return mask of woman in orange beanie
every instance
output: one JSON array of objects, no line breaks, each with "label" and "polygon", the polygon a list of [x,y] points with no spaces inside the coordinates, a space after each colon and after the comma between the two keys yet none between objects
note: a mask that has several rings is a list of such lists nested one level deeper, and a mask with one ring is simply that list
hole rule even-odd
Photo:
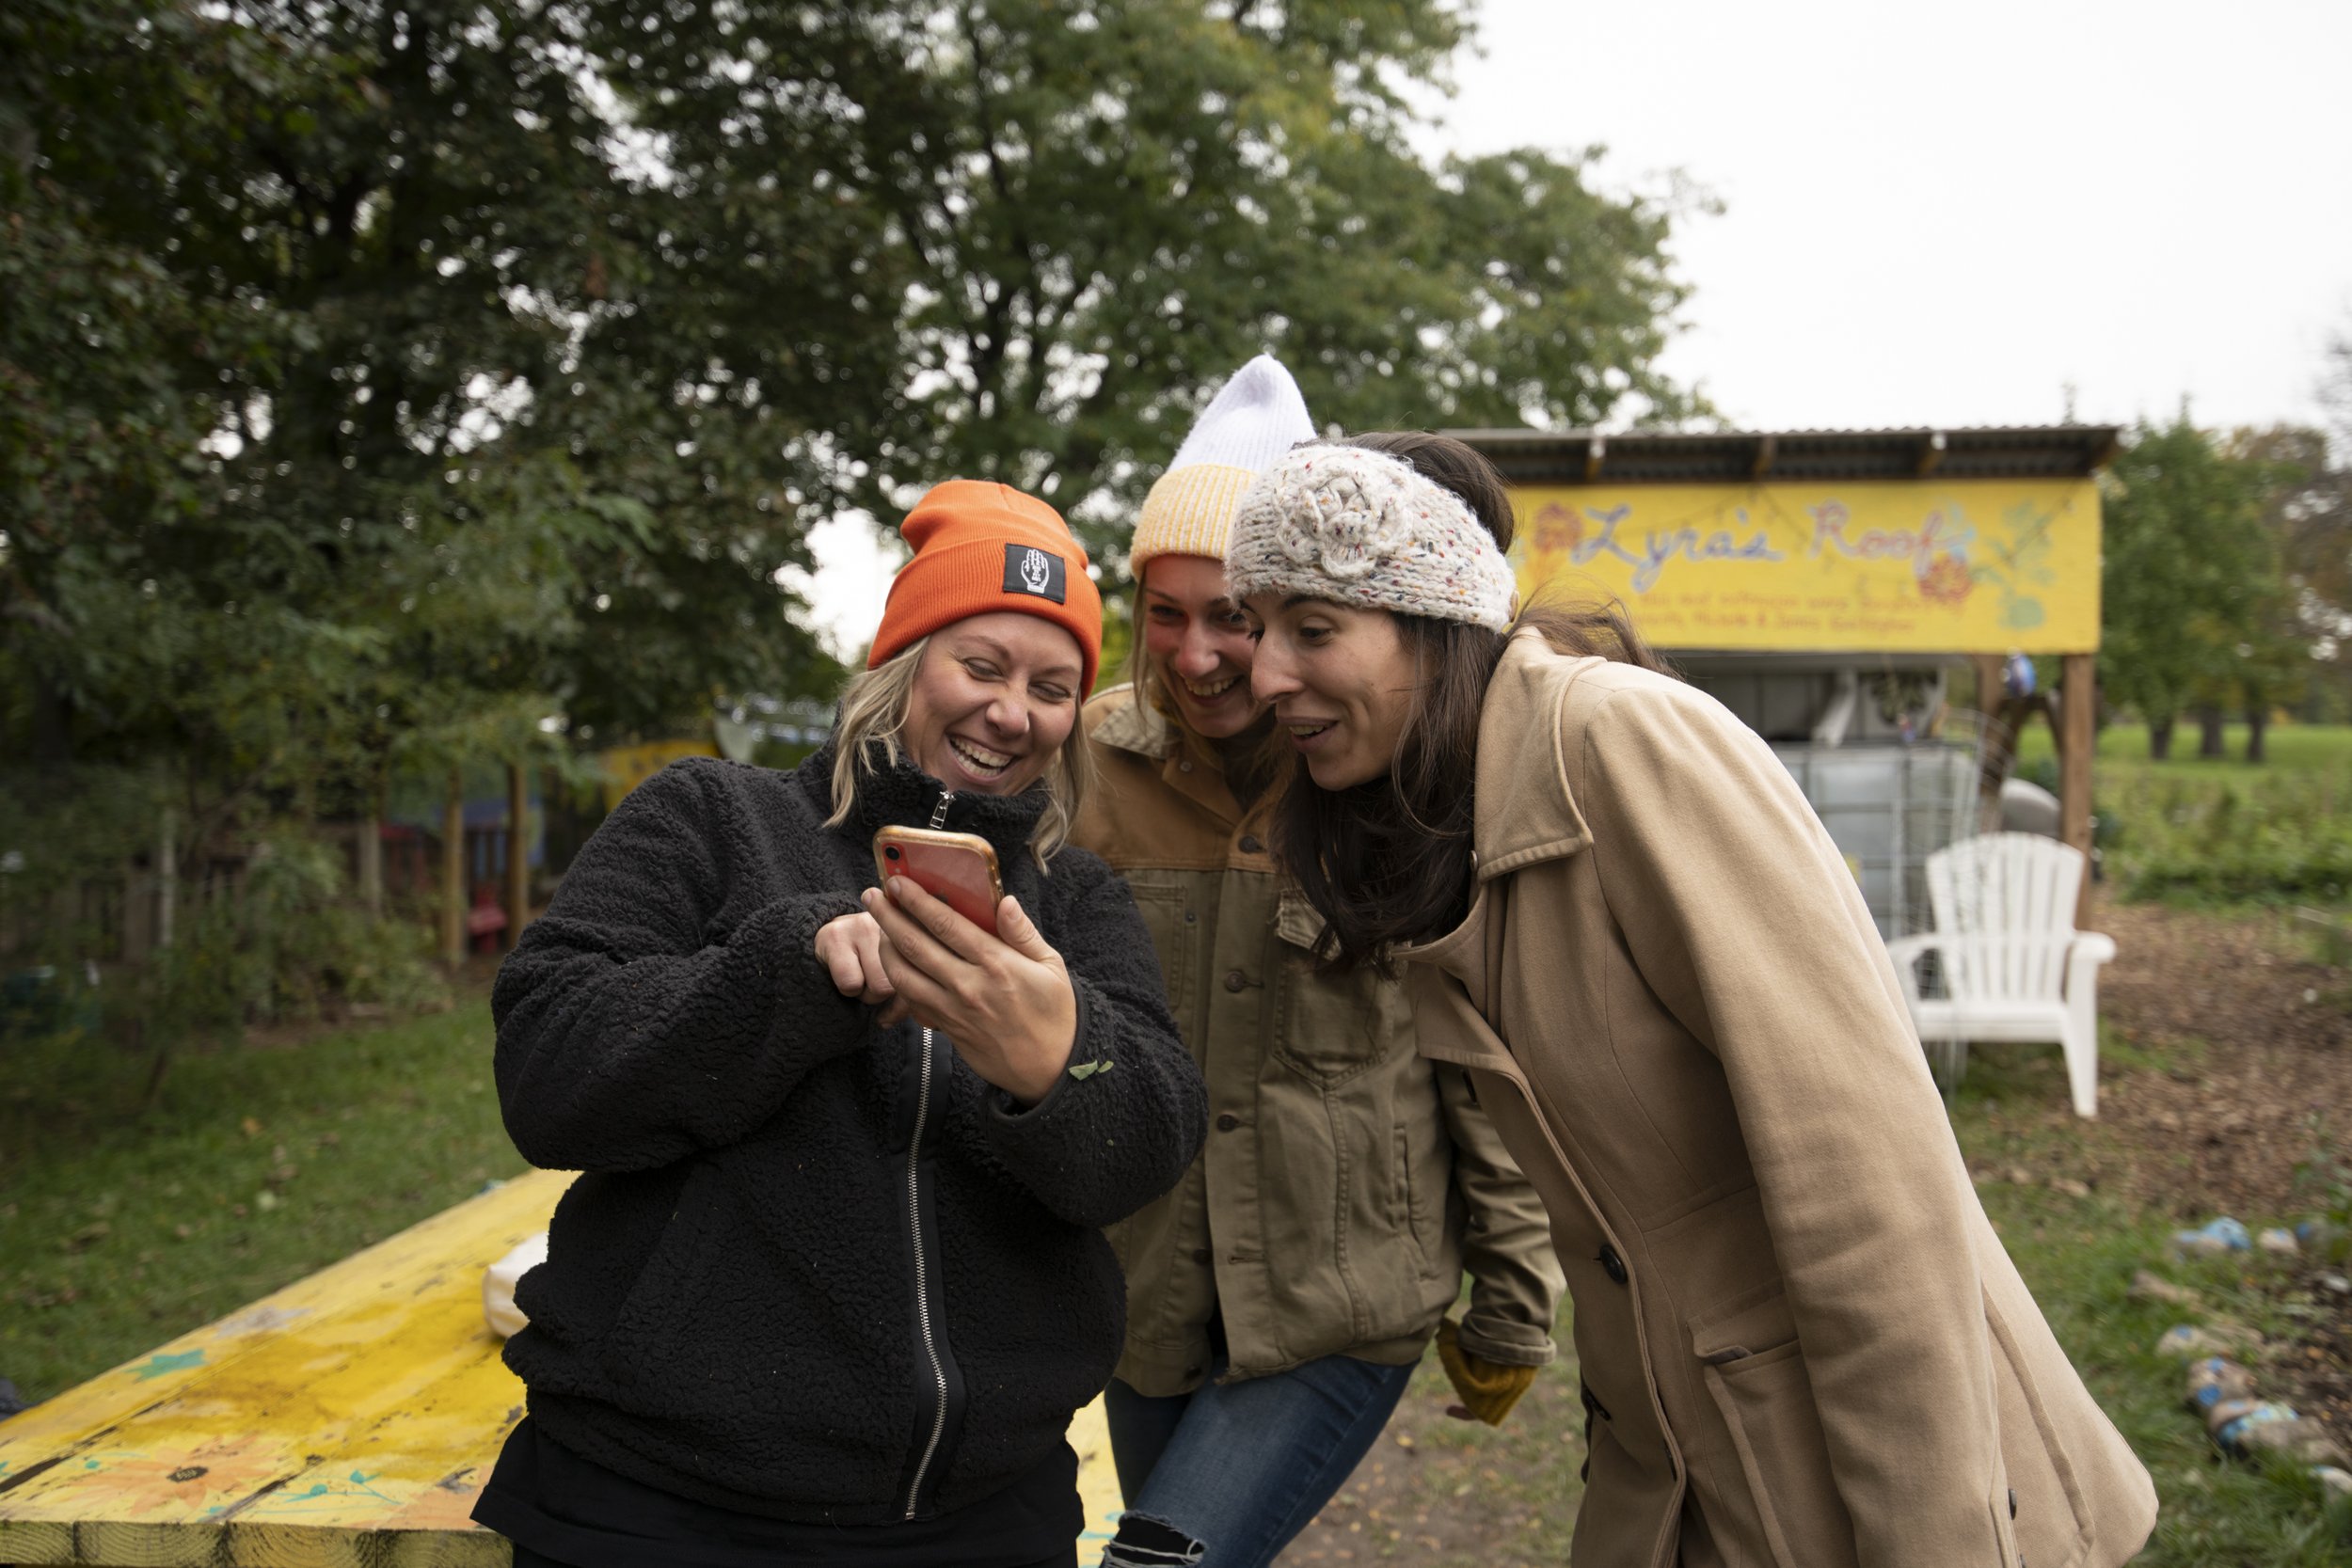
[{"label": "woman in orange beanie", "polygon": [[[1066,839],[1086,775],[1077,716],[1100,656],[1100,606],[1082,551],[1050,506],[999,484],[952,481],[928,493],[903,525],[914,553],[895,582],[866,671],[850,683],[832,742],[790,773],[690,758],[640,785],[595,835],[500,974],[497,1080],[509,1132],[534,1164],[585,1171],[556,1211],[547,1261],[522,1276],[515,1299],[530,1321],[506,1349],[530,1400],[475,1515],[515,1542],[516,1565],[837,1564],[1068,1568],[1082,1524],[1067,1423],[1107,1380],[1121,1347],[1124,1286],[1102,1229],[1172,1186],[1203,1138],[1203,1091],[1169,1015],[1149,938],[1124,884]],[[969,832],[990,842],[1005,883],[992,932],[900,877],[877,889],[872,837],[888,825]]]}]

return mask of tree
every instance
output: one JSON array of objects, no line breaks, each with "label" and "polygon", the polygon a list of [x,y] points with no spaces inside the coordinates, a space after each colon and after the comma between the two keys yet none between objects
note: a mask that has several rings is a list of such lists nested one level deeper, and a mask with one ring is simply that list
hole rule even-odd
[{"label": "tree", "polygon": [[[1261,346],[1288,356],[1323,418],[1360,425],[1677,417],[1694,407],[1652,367],[1682,290],[1667,272],[1664,208],[1589,188],[1586,154],[1521,153],[1427,166],[1409,150],[1400,80],[1438,81],[1467,26],[1437,0],[1228,7],[1146,3],[736,6],[254,0],[199,9],[174,0],[30,0],[8,10],[10,214],[113,261],[144,292],[102,303],[105,358],[77,387],[52,371],[103,268],[24,250],[7,359],[39,440],[11,456],[36,499],[1,566],[17,606],[0,656],[49,673],[44,725],[103,755],[197,746],[227,758],[346,757],[357,772],[554,707],[580,733],[633,729],[699,708],[714,688],[803,693],[832,683],[778,569],[805,564],[805,528],[852,505],[886,517],[938,477],[990,473],[1047,492],[1104,545],[1209,388]],[[104,499],[70,477],[61,407],[120,432],[83,467],[108,475]],[[246,734],[195,735],[192,712]]]},{"label": "tree", "polygon": [[2352,331],[2334,336],[2327,347],[2320,394],[2327,428],[2283,428],[2249,436],[2249,452],[2272,464],[2281,479],[2268,501],[2267,520],[2278,542],[2291,612],[2308,651],[2313,696],[2340,719],[2352,705]]},{"label": "tree", "polygon": [[2276,584],[2276,563],[2261,514],[2271,477],[2265,464],[2228,452],[2184,416],[2163,428],[2142,424],[2110,467],[2105,515],[2101,688],[2137,709],[2149,725],[2152,756],[2168,756],[2173,721],[2185,707],[2212,716],[2206,726],[2207,754],[2218,754],[2218,719]]},{"label": "tree", "polygon": [[2283,427],[2239,434],[2233,445],[2238,456],[2260,467],[2269,479],[2262,520],[2276,562],[2276,575],[2262,603],[2257,634],[2241,667],[2250,760],[2258,760],[2269,710],[2294,703],[2311,691],[2314,678],[2338,668],[2344,638],[2352,630],[2352,475],[2334,466],[2326,432],[2304,428]]},{"label": "tree", "polygon": [[[644,21],[602,8],[590,40],[665,171],[655,199],[664,265],[635,281],[661,309],[712,313],[708,369],[694,366],[704,441],[771,405],[795,458],[816,464],[803,494],[891,516],[924,484],[950,474],[991,476],[1048,494],[1104,546],[1215,384],[1263,347],[1287,358],[1320,419],[1345,425],[1578,422],[1692,410],[1652,365],[1682,290],[1666,269],[1664,210],[1588,187],[1589,156],[1528,151],[1427,166],[1406,145],[1410,115],[1394,84],[1436,80],[1468,31],[1458,10],[1432,0],[1301,0],[1240,8],[1139,0],[959,0],[954,4],[810,4],[791,28],[753,27],[730,8],[680,5]],[[837,337],[743,306],[768,300],[814,233],[837,247],[792,297]],[[858,410],[856,420],[824,417],[828,400]]]},{"label": "tree", "polygon": [[258,837],[276,819],[370,816],[389,774],[543,756],[707,715],[714,693],[830,694],[840,673],[806,630],[783,568],[808,566],[807,529],[850,508],[889,517],[938,478],[993,475],[1047,494],[1071,515],[1115,577],[1125,515],[1214,385],[1262,347],[1285,356],[1322,419],[1346,427],[1672,420],[1704,411],[1654,368],[1683,291],[1664,254],[1672,207],[1594,188],[1591,152],[1526,151],[1431,165],[1412,153],[1406,85],[1438,83],[1470,29],[1449,0],[803,0],[788,8],[697,0],[14,0],[0,12],[0,747],[46,769],[0,775],[0,833],[46,856],[46,887]]},{"label": "tree", "polygon": [[584,691],[588,709],[628,726],[694,709],[721,684],[794,691],[833,668],[795,622],[776,568],[804,560],[796,520],[739,493],[724,515],[616,354],[583,361],[596,322],[630,316],[611,284],[635,263],[610,240],[635,197],[611,166],[612,133],[564,37],[579,21],[535,8],[243,7],[222,14],[145,0],[33,0],[9,13],[9,219],[48,243],[14,250],[5,384],[15,395],[8,478],[25,503],[1,565],[12,598],[6,657],[49,687],[25,721],[91,757],[183,753],[213,778],[379,769],[388,754],[450,750],[489,733],[526,741],[552,698]]}]

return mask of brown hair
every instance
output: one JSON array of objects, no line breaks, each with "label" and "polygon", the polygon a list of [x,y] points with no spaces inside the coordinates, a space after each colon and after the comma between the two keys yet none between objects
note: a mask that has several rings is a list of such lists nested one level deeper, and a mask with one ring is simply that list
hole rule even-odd
[{"label": "brown hair", "polygon": [[[1327,970],[1386,964],[1390,948],[1442,936],[1465,916],[1473,888],[1470,859],[1477,740],[1485,692],[1512,634],[1534,629],[1561,654],[1600,657],[1667,672],[1615,602],[1578,607],[1548,602],[1525,606],[1509,630],[1499,633],[1472,624],[1397,613],[1395,620],[1421,673],[1388,775],[1341,791],[1322,791],[1297,768],[1275,809],[1273,830],[1277,853],[1327,924],[1317,951]],[[1516,529],[1508,488],[1490,462],[1461,441],[1425,432],[1354,436],[1342,443],[1396,456],[1465,500],[1502,549],[1508,549]]]}]

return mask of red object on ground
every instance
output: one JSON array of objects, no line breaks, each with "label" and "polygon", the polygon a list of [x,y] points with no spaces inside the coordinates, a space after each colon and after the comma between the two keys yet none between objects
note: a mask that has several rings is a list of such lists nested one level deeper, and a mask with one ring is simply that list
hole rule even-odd
[{"label": "red object on ground", "polygon": [[497,951],[498,934],[505,929],[509,923],[508,915],[499,902],[499,889],[493,884],[485,882],[475,885],[467,923],[474,950],[478,952]]}]

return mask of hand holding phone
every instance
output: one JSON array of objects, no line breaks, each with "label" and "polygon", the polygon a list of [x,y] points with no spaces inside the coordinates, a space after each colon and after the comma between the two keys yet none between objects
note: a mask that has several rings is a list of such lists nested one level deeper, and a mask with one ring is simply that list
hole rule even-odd
[{"label": "hand holding phone", "polygon": [[978,927],[993,935],[997,930],[997,907],[1004,897],[999,864],[993,846],[977,834],[886,825],[874,835],[873,849],[878,879],[885,887],[893,877],[904,876]]},{"label": "hand holding phone", "polygon": [[903,874],[864,895],[863,904],[882,930],[881,959],[896,997],[890,1006],[904,1009],[920,1024],[944,1031],[960,1056],[980,1078],[1029,1104],[1045,1097],[1068,1064],[1075,1039],[1078,1007],[1066,965],[1016,899],[1000,899],[1001,929],[984,932]]}]

